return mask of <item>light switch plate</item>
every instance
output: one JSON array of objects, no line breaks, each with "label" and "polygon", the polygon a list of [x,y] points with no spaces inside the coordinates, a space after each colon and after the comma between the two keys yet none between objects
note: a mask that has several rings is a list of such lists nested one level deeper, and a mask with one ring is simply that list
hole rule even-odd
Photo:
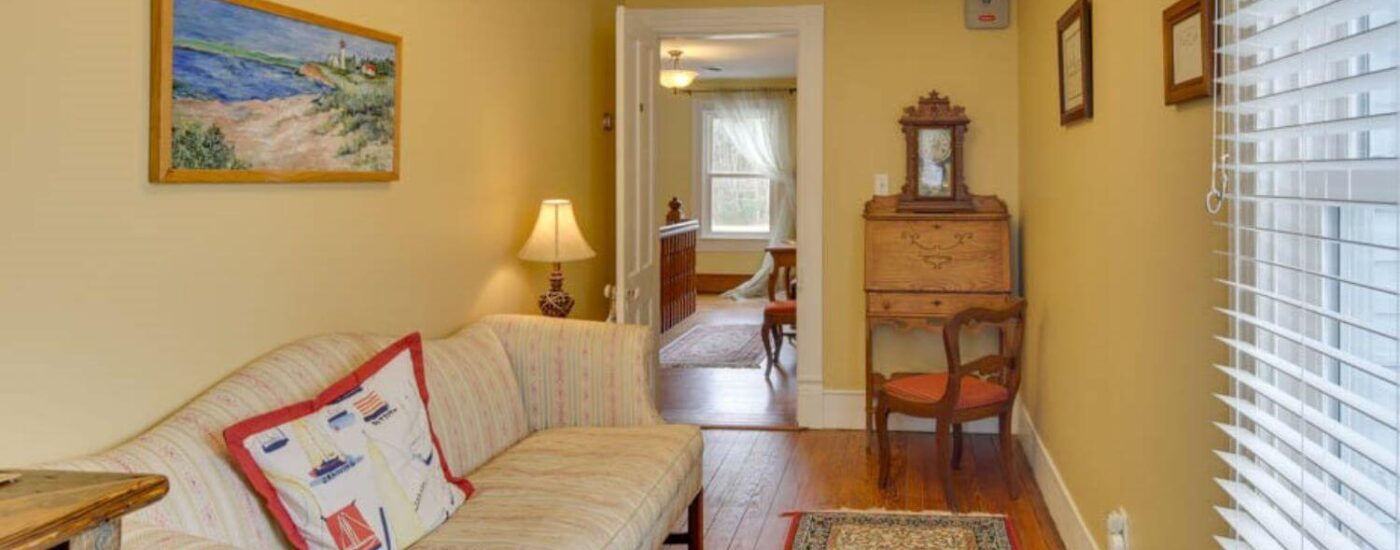
[{"label": "light switch plate", "polygon": [[1010,20],[1010,0],[965,0],[965,26],[969,29],[1003,29],[1009,26]]},{"label": "light switch plate", "polygon": [[885,196],[890,194],[889,185],[889,179],[888,174],[881,173],[879,174],[875,174],[874,179],[874,194],[877,196]]}]

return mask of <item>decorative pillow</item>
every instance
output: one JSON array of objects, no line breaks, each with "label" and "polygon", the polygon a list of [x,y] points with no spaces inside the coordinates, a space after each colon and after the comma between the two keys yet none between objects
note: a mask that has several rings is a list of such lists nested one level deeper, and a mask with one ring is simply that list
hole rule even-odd
[{"label": "decorative pillow", "polygon": [[240,422],[223,432],[228,449],[293,544],[299,549],[403,549],[439,525],[471,495],[472,485],[450,473],[429,419],[421,337],[416,332],[394,343],[313,399]]}]

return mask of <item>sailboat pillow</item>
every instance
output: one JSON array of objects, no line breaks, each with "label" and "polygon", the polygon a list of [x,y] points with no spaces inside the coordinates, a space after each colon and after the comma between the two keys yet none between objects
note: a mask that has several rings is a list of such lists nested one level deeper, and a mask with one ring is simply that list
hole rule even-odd
[{"label": "sailboat pillow", "polygon": [[470,495],[473,487],[464,479],[454,478],[447,468],[429,418],[421,337],[415,333],[393,344],[313,399],[246,420],[226,429],[224,435],[230,453],[265,502],[292,544],[303,550],[318,549],[405,548],[444,522]]}]

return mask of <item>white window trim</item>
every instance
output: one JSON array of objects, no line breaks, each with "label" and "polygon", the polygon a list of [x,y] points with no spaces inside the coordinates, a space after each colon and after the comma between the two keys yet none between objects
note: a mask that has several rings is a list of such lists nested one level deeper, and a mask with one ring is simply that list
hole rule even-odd
[{"label": "white window trim", "polygon": [[[697,97],[693,102],[692,114],[693,118],[692,195],[695,199],[697,216],[700,221],[700,230],[697,251],[726,252],[759,252],[766,248],[771,237],[771,222],[769,232],[757,232],[749,233],[727,232],[717,233],[712,231],[710,223],[710,193],[706,182],[710,177],[731,175],[740,176],[763,176],[759,174],[737,173],[712,174],[708,172],[709,147],[711,138],[709,117],[714,110],[711,99]],[[770,210],[776,203],[770,180]],[[770,222],[776,217],[770,211]]]}]

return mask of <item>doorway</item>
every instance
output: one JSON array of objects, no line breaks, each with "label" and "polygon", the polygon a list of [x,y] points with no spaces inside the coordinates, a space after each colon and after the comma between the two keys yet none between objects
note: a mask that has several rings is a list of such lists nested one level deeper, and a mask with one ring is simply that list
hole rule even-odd
[{"label": "doorway", "polygon": [[[663,348],[656,380],[658,407],[669,421],[721,427],[822,427],[821,299],[822,7],[804,6],[785,8],[664,9],[618,10],[618,274],[616,299],[619,321],[652,325]],[[675,300],[674,289],[661,280],[663,262],[674,272],[673,246],[660,244],[671,198],[679,198],[685,218],[695,220],[692,268],[703,292],[691,299],[695,311],[682,319],[661,307]],[[681,88],[661,86],[662,69],[695,71],[695,82]],[[796,283],[777,276],[771,295],[765,270],[778,255],[769,249],[789,249],[779,275],[796,276]],[[790,302],[786,315],[771,315],[776,302]]]}]

